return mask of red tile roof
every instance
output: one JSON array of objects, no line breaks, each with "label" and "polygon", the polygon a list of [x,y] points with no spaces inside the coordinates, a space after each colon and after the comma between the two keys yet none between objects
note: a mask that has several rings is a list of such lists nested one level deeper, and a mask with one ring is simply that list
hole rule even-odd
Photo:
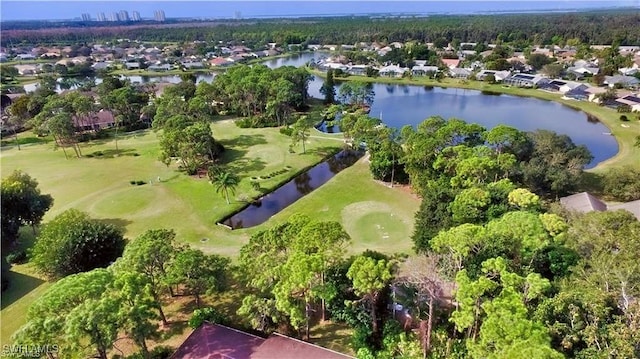
[{"label": "red tile roof", "polygon": [[254,335],[221,325],[205,323],[194,331],[170,358],[175,359],[271,359],[275,358],[282,359],[348,359],[352,357],[299,340],[284,336],[276,333],[265,339]]}]

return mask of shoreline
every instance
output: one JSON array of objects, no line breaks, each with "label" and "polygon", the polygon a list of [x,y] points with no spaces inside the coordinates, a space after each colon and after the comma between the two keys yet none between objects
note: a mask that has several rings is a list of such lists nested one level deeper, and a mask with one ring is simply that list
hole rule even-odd
[{"label": "shoreline", "polygon": [[[335,81],[360,81],[370,83],[418,86],[428,86],[444,88],[455,88],[523,97],[527,97],[556,102],[575,110],[581,111],[595,118],[607,128],[618,144],[618,150],[615,155],[597,164],[593,167],[583,171],[592,172],[600,172],[612,167],[620,167],[629,165],[636,168],[640,168],[640,148],[634,147],[635,136],[640,136],[640,121],[632,119],[624,123],[619,120],[620,114],[609,108],[600,106],[592,102],[563,99],[561,94],[557,94],[540,90],[514,87],[507,87],[500,84],[488,84],[480,81],[470,80],[463,81],[458,79],[446,78],[440,81],[424,78],[389,78],[379,77],[373,78],[364,76],[353,75],[346,77],[336,77]],[[321,78],[325,77],[326,73],[318,70],[307,68],[310,73]],[[629,127],[615,126],[624,124]]]}]

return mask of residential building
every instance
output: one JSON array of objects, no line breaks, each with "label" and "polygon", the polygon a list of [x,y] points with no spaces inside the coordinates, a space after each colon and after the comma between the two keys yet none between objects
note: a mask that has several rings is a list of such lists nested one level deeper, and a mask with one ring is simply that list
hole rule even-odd
[{"label": "residential building", "polygon": [[406,71],[410,71],[409,68],[401,67],[398,65],[390,65],[388,66],[383,67],[379,70],[379,74],[380,76],[393,77],[402,77],[403,75]]},{"label": "residential building", "polygon": [[175,359],[198,359],[221,358],[248,359],[265,359],[269,358],[290,359],[306,358],[321,359],[352,359],[351,356],[334,351],[306,342],[275,333],[265,338],[254,335],[231,328],[217,324],[205,323],[191,333],[185,341],[170,358]]},{"label": "residential building", "polygon": [[352,75],[358,75],[363,76],[361,75],[366,75],[367,65],[351,65],[347,71],[347,72]]},{"label": "residential building", "polygon": [[91,21],[91,17],[90,14],[86,13],[82,13],[81,16],[82,21]]},{"label": "residential building", "polygon": [[594,196],[587,192],[582,192],[562,198],[560,198],[560,202],[563,207],[568,210],[582,213],[586,213],[594,211],[605,211],[626,210],[632,213],[640,221],[640,200],[612,205],[608,205]]},{"label": "residential building", "polygon": [[119,17],[118,13],[114,12],[113,12],[110,14],[109,21],[114,22],[115,22],[119,21]]},{"label": "residential building", "polygon": [[638,78],[631,76],[617,75],[612,76],[605,76],[604,84],[608,85],[609,87],[613,87],[617,85],[627,88],[634,88],[640,86],[640,81]]},{"label": "residential building", "polygon": [[494,75],[496,81],[499,82],[503,81],[505,79],[511,75],[511,72],[507,71],[484,70],[483,70],[476,75],[476,79],[482,81],[486,78],[486,76],[490,74]]},{"label": "residential building", "polygon": [[162,72],[165,71],[170,71],[172,68],[170,64],[163,64],[159,65],[150,65],[147,69],[147,70],[152,71]]},{"label": "residential building", "polygon": [[509,85],[520,87],[526,87],[530,88],[535,87],[539,87],[549,82],[549,79],[538,75],[534,75],[519,73],[515,74],[507,77],[502,80],[503,83]]},{"label": "residential building", "polygon": [[457,68],[459,65],[461,61],[460,59],[443,59],[441,60],[444,65],[451,69],[453,68]]},{"label": "residential building", "polygon": [[137,11],[133,11],[132,14],[131,20],[134,21],[141,21],[141,17],[139,12]]},{"label": "residential building", "polygon": [[470,70],[462,68],[451,68],[453,69],[449,69],[449,76],[453,78],[467,79],[472,73]]},{"label": "residential building", "polygon": [[438,72],[438,67],[436,66],[428,66],[420,64],[421,65],[416,65],[412,67],[411,71],[412,75],[417,76],[424,76],[428,74],[434,74]]},{"label": "residential building", "polygon": [[105,16],[104,12],[99,12],[96,17],[96,21],[103,22],[107,21],[107,17]]}]

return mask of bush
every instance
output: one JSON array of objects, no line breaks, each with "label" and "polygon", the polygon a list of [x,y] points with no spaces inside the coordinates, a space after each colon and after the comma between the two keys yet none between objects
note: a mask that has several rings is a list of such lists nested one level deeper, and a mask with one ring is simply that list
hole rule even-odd
[{"label": "bush", "polygon": [[191,328],[196,329],[205,322],[209,322],[219,324],[227,324],[227,321],[223,314],[219,313],[215,308],[209,307],[198,309],[194,310],[193,314],[191,318],[188,323]]},{"label": "bush", "polygon": [[136,185],[138,185],[138,186],[146,184],[146,182],[141,180],[137,180],[139,181],[136,181]]},{"label": "bush", "polygon": [[254,181],[252,181],[251,184],[252,188],[257,191],[260,191],[261,189],[261,187],[259,183]]},{"label": "bush", "polygon": [[619,117],[620,121],[624,121],[625,122],[629,121],[629,120],[626,115],[622,115]]},{"label": "bush", "polygon": [[136,180],[132,180],[128,182],[132,185],[136,185],[137,180],[136,182]]},{"label": "bush", "polygon": [[282,134],[287,136],[291,136],[293,132],[293,128],[292,128],[288,126],[284,127],[281,127],[279,131]]},{"label": "bush", "polygon": [[20,251],[13,252],[7,255],[6,259],[8,263],[13,264],[22,264],[26,262],[27,260],[27,255],[25,251],[23,250],[18,250]]},{"label": "bush", "polygon": [[604,193],[619,201],[631,201],[640,199],[640,181],[637,179],[640,178],[640,171],[637,170],[631,167],[625,167],[621,168],[613,168],[605,173],[603,182],[604,186]]},{"label": "bush", "polygon": [[99,156],[103,156],[104,155],[102,151],[96,151],[92,153],[94,154],[92,155],[99,157]]},{"label": "bush", "polygon": [[248,118],[243,118],[235,121],[236,126],[240,128],[251,128],[252,126],[252,121]]}]

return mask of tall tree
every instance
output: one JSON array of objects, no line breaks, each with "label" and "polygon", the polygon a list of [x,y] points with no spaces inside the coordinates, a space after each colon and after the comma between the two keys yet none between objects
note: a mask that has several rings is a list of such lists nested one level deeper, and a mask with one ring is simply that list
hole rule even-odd
[{"label": "tall tree", "polygon": [[16,170],[2,180],[0,197],[1,201],[2,237],[2,241],[3,247],[7,247],[17,239],[19,227],[25,225],[30,225],[35,232],[35,227],[39,225],[44,215],[53,204],[53,198],[47,194],[42,194],[35,179],[22,171]]},{"label": "tall tree", "polygon": [[157,336],[157,326],[154,322],[157,316],[153,309],[159,307],[159,304],[152,294],[152,287],[147,277],[141,274],[132,272],[121,272],[115,276],[113,283],[113,295],[119,306],[117,313],[119,326],[123,329],[140,348],[144,358],[150,358],[149,350],[147,340],[151,339]]},{"label": "tall tree", "polygon": [[224,169],[219,171],[214,171],[211,175],[210,180],[216,189],[216,192],[224,194],[227,204],[230,204],[229,193],[230,191],[233,195],[238,184],[239,186],[240,178],[229,170],[228,169]]},{"label": "tall tree", "polygon": [[293,126],[292,139],[292,146],[298,145],[297,144],[302,142],[303,153],[306,153],[306,147],[305,142],[311,134],[309,132],[313,125],[313,123],[305,116],[301,116],[296,122]]},{"label": "tall tree", "polygon": [[[155,301],[156,306],[163,324],[167,325],[167,320],[162,308],[161,295],[164,286],[166,285],[168,265],[181,248],[175,241],[176,234],[173,230],[159,229],[148,230],[127,244],[121,259],[117,262],[116,269],[119,271],[131,271],[144,274],[149,282],[151,293]],[[171,292],[171,285],[169,289]]]},{"label": "tall tree", "polygon": [[320,93],[324,95],[324,103],[328,105],[333,104],[335,101],[336,94],[334,77],[333,70],[329,69],[327,72],[325,80],[321,88],[320,89]]},{"label": "tall tree", "polygon": [[121,230],[112,225],[90,218],[87,214],[74,209],[70,209],[62,213],[45,225],[37,239],[32,251],[33,262],[40,271],[51,278],[60,278],[72,274],[88,271],[95,268],[106,267],[118,258],[124,250],[125,243]]},{"label": "tall tree", "polygon": [[378,309],[380,297],[383,291],[388,285],[393,277],[393,264],[387,260],[383,259],[377,260],[370,257],[361,255],[356,258],[347,272],[347,277],[352,280],[355,293],[360,296],[365,303],[371,315],[373,335],[375,336],[380,334],[380,318],[378,314]]},{"label": "tall tree", "polygon": [[36,301],[30,307],[27,314],[27,323],[18,330],[13,336],[15,344],[30,345],[42,345],[42,343],[58,343],[58,355],[66,357],[84,356],[91,355],[101,359],[106,359],[108,350],[112,348],[113,344],[116,339],[119,328],[117,317],[118,309],[117,302],[102,296],[113,280],[113,276],[107,269],[98,269],[87,272],[68,276],[55,283]]},{"label": "tall tree", "polygon": [[230,261],[228,258],[217,255],[206,255],[201,251],[193,249],[187,249],[177,253],[171,262],[168,269],[168,282],[173,285],[182,286],[188,294],[194,296],[197,307],[200,308],[202,294],[216,292],[221,290],[225,287],[228,268]]}]

